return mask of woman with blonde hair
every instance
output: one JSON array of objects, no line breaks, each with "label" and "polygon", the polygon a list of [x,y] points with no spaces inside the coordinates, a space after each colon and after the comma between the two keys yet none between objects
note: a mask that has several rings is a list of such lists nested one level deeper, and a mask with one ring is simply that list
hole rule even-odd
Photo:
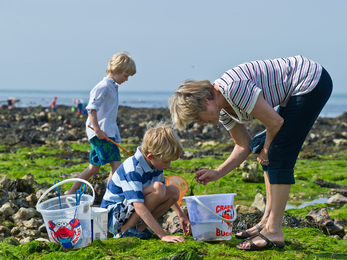
[{"label": "woman with blonde hair", "polygon": [[[236,247],[241,250],[255,251],[276,247],[281,248],[285,247],[282,229],[282,220],[291,185],[295,183],[294,176],[294,166],[303,143],[312,126],[329,98],[332,91],[332,81],[326,70],[319,64],[302,56],[291,57],[268,60],[261,60],[244,63],[227,71],[212,84],[208,80],[198,81],[184,81],[169,100],[169,106],[173,122],[179,129],[184,129],[186,125],[195,120],[198,124],[211,123],[216,125],[220,122],[229,132],[235,143],[235,147],[225,162],[215,169],[202,169],[195,174],[198,183],[205,185],[226,175],[240,165],[252,151],[249,146],[251,139],[245,124],[255,118],[262,122],[266,128],[266,135],[262,150],[254,154],[264,171],[267,201],[266,208],[262,220],[252,228],[236,234],[236,237],[246,239]],[[278,113],[274,108],[279,106]]]}]

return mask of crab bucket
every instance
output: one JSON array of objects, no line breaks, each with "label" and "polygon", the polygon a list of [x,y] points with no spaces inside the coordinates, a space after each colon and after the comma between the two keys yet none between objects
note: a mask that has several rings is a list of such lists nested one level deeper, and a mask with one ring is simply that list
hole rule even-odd
[{"label": "crab bucket", "polygon": [[206,241],[225,240],[230,240],[232,236],[232,222],[237,218],[237,214],[233,204],[235,193],[229,193],[227,194],[205,195],[183,197],[186,201],[190,221],[192,229],[192,233],[194,240]]},{"label": "crab bucket", "polygon": [[[91,241],[91,205],[93,204],[95,197],[95,193],[93,188],[90,183],[82,179],[74,178],[59,182],[47,190],[39,199],[36,206],[37,211],[41,213],[51,242],[59,243],[65,248],[71,248],[69,247],[77,248],[87,246]],[[93,197],[83,193],[77,206],[76,203],[76,195],[66,195],[59,197],[50,199],[41,203],[41,200],[53,189],[67,182],[75,182],[75,181],[87,183],[91,188],[93,193]]]}]

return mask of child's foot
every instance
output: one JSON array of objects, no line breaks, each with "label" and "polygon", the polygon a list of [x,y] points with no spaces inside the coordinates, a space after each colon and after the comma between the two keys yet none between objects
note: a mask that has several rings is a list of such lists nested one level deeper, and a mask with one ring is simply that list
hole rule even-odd
[{"label": "child's foot", "polygon": [[148,237],[148,235],[144,232],[139,232],[134,228],[132,227],[127,230],[122,234],[118,234],[114,236],[114,238],[118,238],[131,237],[137,237],[141,239],[147,239]]},{"label": "child's foot", "polygon": [[153,238],[152,237],[153,233],[147,228],[145,228],[143,232],[144,233],[147,235],[147,239]]}]

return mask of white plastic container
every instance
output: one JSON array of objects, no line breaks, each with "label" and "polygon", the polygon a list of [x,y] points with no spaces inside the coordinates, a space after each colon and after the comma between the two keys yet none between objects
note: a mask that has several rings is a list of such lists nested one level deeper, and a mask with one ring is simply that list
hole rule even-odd
[{"label": "white plastic container", "polygon": [[92,207],[91,210],[91,226],[92,236],[92,240],[93,242],[96,238],[97,239],[103,240],[107,238],[108,215],[108,210],[104,208],[96,207]]},{"label": "white plastic container", "polygon": [[237,218],[237,214],[233,204],[236,193],[230,193],[226,194],[204,195],[182,197],[186,200],[189,218],[191,223],[192,233],[194,240],[207,241],[230,240],[232,236],[232,222]]},{"label": "white plastic container", "polygon": [[[59,182],[47,190],[39,199],[35,208],[42,214],[51,243],[52,242],[59,243],[65,248],[71,248],[69,247],[77,248],[87,246],[91,241],[91,205],[93,204],[95,197],[95,193],[93,188],[90,183],[82,179],[74,178]],[[81,197],[79,205],[76,205],[76,199],[75,195],[65,195],[60,197],[60,203],[59,201],[59,197],[50,199],[41,203],[41,200],[53,189],[65,183],[75,181],[87,183],[92,189],[93,193],[93,197],[84,193]]]}]

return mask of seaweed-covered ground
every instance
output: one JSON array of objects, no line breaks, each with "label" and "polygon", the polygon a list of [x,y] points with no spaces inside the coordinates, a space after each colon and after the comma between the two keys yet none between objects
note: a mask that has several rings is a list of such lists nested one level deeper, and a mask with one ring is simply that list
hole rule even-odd
[{"label": "seaweed-covered ground", "polygon": [[[97,240],[87,247],[78,250],[66,251],[57,244],[35,241],[20,245],[13,239],[7,238],[0,243],[0,259],[83,259],[87,258],[92,259],[326,259],[347,259],[347,240],[341,240],[336,237],[329,237],[321,230],[315,226],[298,227],[284,227],[284,231],[286,246],[283,250],[277,249],[258,252],[245,252],[234,248],[241,241],[233,237],[230,241],[210,242],[195,241],[188,235],[185,243],[177,244],[164,243],[156,236],[146,241],[134,238]],[[84,116],[79,117],[62,107],[55,116],[45,113],[36,108],[11,111],[0,110],[0,175],[13,179],[20,178],[29,173],[33,174],[38,188],[51,186],[56,178],[61,180],[73,173],[83,171],[89,165],[89,145],[84,132]],[[299,205],[303,202],[333,195],[332,186],[346,188],[347,184],[345,179],[347,166],[346,157],[346,120],[344,116],[334,119],[319,119],[308,136],[296,165],[296,184],[292,186],[288,203],[295,206]],[[185,178],[190,185],[195,172],[200,169],[217,167],[226,159],[233,147],[233,142],[223,130],[207,126],[201,128],[193,124],[188,129],[179,133],[188,155],[172,163],[171,168],[166,171],[164,175],[179,175]],[[237,168],[225,177],[205,186],[194,184],[194,194],[237,193],[234,204],[250,206],[257,191],[265,194],[262,171],[258,169],[259,183],[242,182],[242,170]],[[153,120],[169,119],[167,110],[134,109],[123,107],[120,111],[120,126],[123,139],[122,147],[133,153],[140,143],[146,122]],[[329,215],[332,219],[337,218],[342,220],[346,231],[347,205],[340,207],[323,204],[287,210],[287,214],[303,219],[313,209],[328,208]],[[252,136],[263,129],[261,125],[251,124],[250,131]],[[98,176],[108,175],[109,167],[103,165]],[[330,185],[318,185],[317,178]],[[254,159],[251,155],[246,161],[254,163]],[[122,153],[122,160],[128,157],[127,153]],[[68,190],[71,186],[67,184],[62,188]]]}]

